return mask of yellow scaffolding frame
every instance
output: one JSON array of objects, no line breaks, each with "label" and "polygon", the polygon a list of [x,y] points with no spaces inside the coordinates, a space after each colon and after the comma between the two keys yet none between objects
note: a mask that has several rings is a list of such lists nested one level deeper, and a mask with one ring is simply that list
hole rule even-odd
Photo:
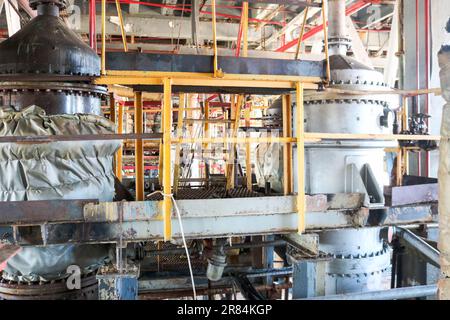
[{"label": "yellow scaffolding frame", "polygon": [[[304,132],[304,108],[303,104],[304,90],[311,89],[317,89],[323,79],[316,77],[305,77],[272,75],[224,74],[217,66],[217,45],[214,41],[214,73],[159,72],[145,71],[105,71],[105,0],[102,1],[102,76],[95,80],[96,84],[105,85],[163,85],[163,109],[162,121],[163,139],[161,140],[162,164],[161,168],[163,189],[162,216],[164,223],[164,241],[171,240],[172,233],[171,218],[172,214],[171,157],[171,144],[198,143],[206,144],[217,143],[245,144],[256,143],[281,143],[285,145],[285,156],[292,153],[292,144],[297,144],[297,157],[298,187],[297,198],[298,232],[302,233],[305,229],[305,191],[304,164],[305,142],[318,142],[324,140],[360,140],[364,139],[383,140],[439,140],[441,136],[416,136],[395,134],[354,134],[308,133]],[[284,128],[282,137],[237,137],[236,133],[232,137],[214,138],[183,138],[178,133],[176,138],[171,138],[172,126],[172,89],[173,85],[217,87],[267,88],[288,89],[295,92],[297,110],[295,119],[297,128],[296,137],[292,137],[291,128]],[[142,167],[142,173],[136,176],[137,199],[143,199],[143,149],[140,144],[143,140],[136,140],[136,162],[141,164],[136,166],[136,170]],[[139,91],[135,93],[136,130],[142,130],[142,95]],[[285,193],[292,192],[292,160],[284,160],[286,165],[284,173]],[[241,95],[241,101],[236,104],[235,130],[239,128],[240,114],[243,96]],[[283,109],[290,112],[292,107],[288,98],[284,96]],[[215,10],[215,1],[212,0],[214,40],[216,33]],[[323,1],[324,31],[326,36],[326,1]],[[283,120],[283,125],[289,125],[290,121],[287,112]],[[330,76],[329,63],[327,63],[327,81]],[[328,58],[328,46],[326,42],[325,49]],[[119,121],[123,115],[122,109],[122,116],[119,108]],[[227,180],[232,175],[227,171]],[[184,109],[180,104],[180,110]]]},{"label": "yellow scaffolding frame", "polygon": [[[144,201],[144,157],[144,147],[142,138],[135,140],[135,173],[136,195],[136,201]],[[140,134],[143,133],[143,105],[142,92],[136,91],[134,98],[135,115],[134,124],[134,129],[136,134]]]},{"label": "yellow scaffolding frame", "polygon": [[172,98],[171,100],[172,89],[171,78],[164,78],[163,81],[163,122],[162,128],[163,132],[163,193],[164,197],[163,204],[164,237],[164,241],[170,241],[172,233],[171,220],[172,207],[171,173],[171,144],[172,116]]}]

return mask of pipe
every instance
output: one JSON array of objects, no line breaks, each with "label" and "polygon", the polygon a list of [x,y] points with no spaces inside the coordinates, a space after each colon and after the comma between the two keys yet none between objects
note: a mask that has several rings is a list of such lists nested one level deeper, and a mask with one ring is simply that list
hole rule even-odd
[{"label": "pipe", "polygon": [[418,251],[426,260],[428,262],[438,268],[440,267],[440,255],[439,251],[430,245],[411,231],[407,229],[399,227],[394,227],[394,231],[396,235],[402,239],[409,245]]},{"label": "pipe", "polygon": [[89,0],[89,40],[90,46],[93,50],[97,51],[97,44],[96,23],[96,1],[94,0]]},{"label": "pipe", "polygon": [[298,300],[387,300],[406,299],[410,299],[414,298],[432,296],[437,294],[437,283],[432,285],[428,285],[408,287],[399,288],[387,290],[373,291],[349,294],[332,295],[326,296],[307,298]]},{"label": "pipe", "polygon": [[[371,3],[365,0],[359,0],[347,8],[345,14],[346,16],[350,16],[355,13],[368,6],[372,4]],[[304,34],[302,41],[304,41],[310,38],[323,30],[323,24],[322,24],[313,28]],[[279,52],[284,52],[294,46],[298,43],[298,38],[296,38],[274,51]]]},{"label": "pipe", "polygon": [[346,55],[347,49],[347,45],[341,41],[347,38],[346,27],[346,19],[345,21],[346,13],[345,0],[329,0],[329,7],[328,12],[333,14],[329,14],[328,19],[328,38],[330,42],[329,55]]}]

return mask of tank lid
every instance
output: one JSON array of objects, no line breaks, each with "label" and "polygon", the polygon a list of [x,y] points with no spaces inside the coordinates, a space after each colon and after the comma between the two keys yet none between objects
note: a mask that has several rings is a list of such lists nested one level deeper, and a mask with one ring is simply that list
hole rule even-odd
[{"label": "tank lid", "polygon": [[[32,20],[10,38],[0,43],[0,78],[17,80],[22,79],[35,80],[52,78],[52,82],[60,79],[64,81],[79,81],[100,75],[100,58],[87,44],[83,42],[75,32],[68,28],[60,17],[50,14],[40,14]],[[35,0],[33,4],[51,2],[44,0]],[[66,1],[57,0],[52,2],[58,5]]]}]

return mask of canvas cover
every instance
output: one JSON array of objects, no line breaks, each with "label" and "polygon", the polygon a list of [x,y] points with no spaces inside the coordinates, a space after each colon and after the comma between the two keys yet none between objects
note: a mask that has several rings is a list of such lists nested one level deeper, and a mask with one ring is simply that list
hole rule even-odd
[{"label": "canvas cover", "polygon": [[[84,141],[37,143],[0,143],[0,201],[20,201],[70,199],[98,199],[102,201],[111,201],[114,196],[113,158],[122,141]],[[46,281],[65,278],[68,265],[77,265],[85,272],[95,269],[108,258],[109,245],[81,245],[70,244],[42,247],[24,247],[8,261],[2,277],[16,281]],[[101,116],[80,114],[68,115],[46,115],[44,110],[36,106],[31,106],[18,112],[8,108],[0,108],[0,136],[66,135],[101,134],[115,133],[115,125]]]}]

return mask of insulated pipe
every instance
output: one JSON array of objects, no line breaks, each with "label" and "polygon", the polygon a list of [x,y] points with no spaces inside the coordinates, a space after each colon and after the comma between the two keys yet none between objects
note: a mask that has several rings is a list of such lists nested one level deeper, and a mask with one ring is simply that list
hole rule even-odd
[{"label": "insulated pipe", "polygon": [[411,231],[407,229],[399,227],[394,227],[395,233],[398,236],[402,239],[408,244],[415,249],[426,258],[427,262],[428,262],[436,267],[440,268],[440,255],[439,251],[430,245]]},{"label": "insulated pipe", "polygon": [[387,290],[373,291],[351,294],[333,295],[300,299],[298,300],[385,300],[408,299],[421,297],[434,296],[437,292],[437,283],[432,285],[428,285],[408,287],[398,288]]},{"label": "insulated pipe", "polygon": [[349,41],[346,28],[346,11],[345,0],[328,0],[328,27],[329,51],[329,55],[346,55],[348,47]]}]

